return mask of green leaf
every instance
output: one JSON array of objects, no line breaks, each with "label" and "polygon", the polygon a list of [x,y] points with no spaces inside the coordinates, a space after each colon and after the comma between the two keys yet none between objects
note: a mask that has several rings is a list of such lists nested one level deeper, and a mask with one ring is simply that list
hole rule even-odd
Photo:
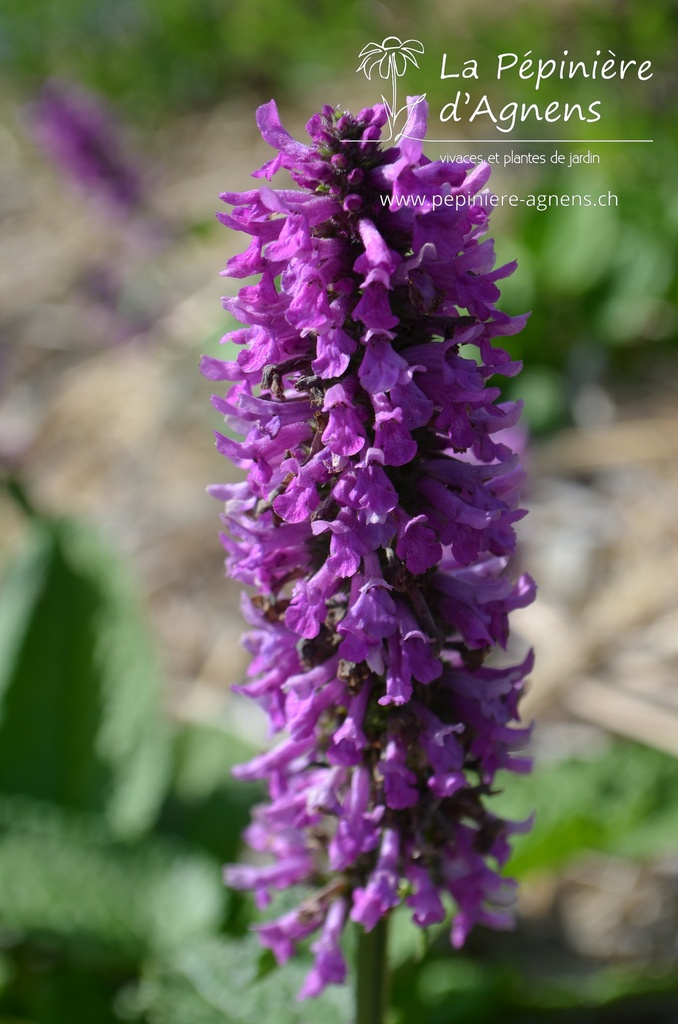
[{"label": "green leaf", "polygon": [[193,723],[180,725],[175,734],[174,743],[174,772],[171,788],[161,814],[161,825],[174,833],[198,843],[223,862],[237,860],[241,845],[241,834],[248,822],[252,804],[264,798],[265,791],[262,785],[244,785],[235,781],[230,773],[233,765],[247,760],[258,752],[224,729]]},{"label": "green leaf", "polygon": [[554,763],[537,765],[532,776],[518,779],[505,777],[506,792],[492,800],[493,812],[511,819],[522,819],[534,812],[535,823],[531,833],[514,838],[515,853],[508,865],[509,873],[519,878],[534,871],[558,869],[586,850],[612,851],[632,856],[657,856],[674,848],[678,810],[678,760],[666,754],[626,741],[615,741],[600,755],[587,760],[573,758]]},{"label": "green leaf", "polygon": [[[545,231],[546,237],[542,252],[543,258],[540,264],[540,274],[547,288],[560,295],[578,295],[591,288],[608,273],[619,235],[619,216],[616,208],[601,206],[576,206],[567,208],[557,207],[550,212]],[[596,176],[589,170],[586,177],[580,174],[569,178],[573,193],[601,193],[608,188],[602,176]],[[577,183],[582,183],[583,187],[577,188]]]},{"label": "green leaf", "polygon": [[139,994],[139,1004],[151,1024],[261,1024],[268,1021],[278,1024],[348,1024],[351,1018],[351,994],[348,986],[330,986],[319,999],[297,1002],[296,996],[311,965],[309,961],[292,960],[283,967],[257,978],[260,948],[256,940],[249,938],[243,941],[209,939],[181,951],[172,958],[152,965],[142,983]]},{"label": "green leaf", "polygon": [[[115,998],[121,980],[113,973],[94,972],[63,961],[58,955],[33,950],[20,952],[17,958],[17,974],[13,985],[2,1000],[0,1011],[0,1024],[73,1024],[74,1019],[93,1024],[120,1024],[120,1017],[114,1010]],[[137,1016],[135,1024],[142,1024]]]},{"label": "green leaf", "polygon": [[166,786],[169,763],[168,737],[159,710],[158,675],[149,637],[132,587],[120,559],[114,556],[89,529],[72,520],[37,520],[29,550],[11,570],[0,600],[0,792],[23,794],[92,813],[103,810],[118,835],[133,836],[147,827],[155,816]]},{"label": "green leaf", "polygon": [[261,950],[258,958],[256,978],[257,981],[265,977],[272,972],[278,969],[278,965],[272,950],[265,948]]},{"label": "green leaf", "polygon": [[[242,783],[236,783],[231,773],[234,766],[250,759],[258,753],[257,748],[245,742],[238,736],[224,728],[201,723],[190,722],[183,724],[177,729],[174,746],[174,786],[180,798],[188,800],[206,798],[222,785],[231,785],[239,789],[243,788]],[[257,787],[252,787],[259,795],[264,789]]]},{"label": "green leaf", "polygon": [[423,929],[412,921],[412,909],[403,905],[397,908],[390,916],[388,938],[389,960],[392,966],[396,967],[409,960],[419,961],[423,959],[430,944],[441,931],[449,930],[449,921],[441,927]]},{"label": "green leaf", "polygon": [[218,931],[222,921],[227,894],[222,884],[220,864],[180,843],[162,839],[144,839],[130,844],[113,838],[104,820],[65,811],[57,806],[15,797],[0,797],[0,934],[24,941],[53,944],[92,956],[137,961],[152,952],[164,952]]}]

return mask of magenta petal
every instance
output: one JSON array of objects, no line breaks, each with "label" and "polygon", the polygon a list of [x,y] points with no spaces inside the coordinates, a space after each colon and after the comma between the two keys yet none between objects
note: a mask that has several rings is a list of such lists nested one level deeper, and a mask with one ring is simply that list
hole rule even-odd
[{"label": "magenta petal", "polygon": [[257,109],[256,116],[257,124],[264,140],[272,147],[290,155],[293,159],[302,159],[310,152],[310,147],[297,142],[281,124],[275,100],[271,100]]},{"label": "magenta petal", "polygon": [[398,382],[402,371],[406,369],[407,365],[406,361],[394,351],[388,338],[380,334],[375,334],[368,340],[364,357],[359,372],[359,377],[362,385],[371,395],[390,391]]},{"label": "magenta petal", "polygon": [[383,283],[375,282],[367,285],[360,300],[354,310],[354,317],[362,321],[368,329],[376,331],[388,331],[395,327],[399,322],[392,312],[389,304],[388,293]]},{"label": "magenta petal", "polygon": [[328,449],[338,455],[349,456],[357,454],[365,445],[365,439],[363,427],[355,412],[349,405],[337,405],[330,410],[328,416],[328,424],[322,436],[322,440]]}]

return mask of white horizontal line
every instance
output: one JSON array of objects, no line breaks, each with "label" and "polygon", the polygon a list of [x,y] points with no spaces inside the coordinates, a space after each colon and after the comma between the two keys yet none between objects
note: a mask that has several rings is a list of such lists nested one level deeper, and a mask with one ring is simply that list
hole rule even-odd
[{"label": "white horizontal line", "polygon": [[[423,141],[431,143],[456,145],[462,143],[473,143],[477,144],[486,143],[504,143],[519,144],[528,143],[533,144],[538,143],[542,144],[559,143],[585,143],[589,144],[612,143],[654,143],[653,139],[431,139],[427,138],[422,140],[412,140],[415,141]],[[412,137],[401,136],[401,138],[410,138]]]},{"label": "white horizontal line", "polygon": [[[653,143],[654,139],[522,139],[495,138],[491,139],[434,139],[428,138],[420,139],[400,134],[394,141],[398,142],[402,139],[408,139],[412,141],[451,145],[466,144],[494,144],[498,143],[523,144],[583,143],[590,144],[619,143],[626,144]],[[372,139],[368,140],[354,139],[341,139],[342,144],[362,144],[366,142],[376,144],[385,144],[393,140],[387,139]]]}]

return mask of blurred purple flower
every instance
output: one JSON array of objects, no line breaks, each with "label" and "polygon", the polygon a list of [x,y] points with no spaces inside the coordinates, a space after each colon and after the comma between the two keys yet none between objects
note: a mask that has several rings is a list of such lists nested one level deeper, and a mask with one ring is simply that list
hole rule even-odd
[{"label": "blurred purple flower", "polygon": [[[363,110],[355,117],[326,107],[307,124],[313,145],[297,143],[284,131],[273,100],[257,111],[262,134],[279,154],[254,175],[268,178],[284,166],[302,190],[260,188],[221,196],[234,210],[218,215],[223,224],[252,236],[248,251],[229,260],[225,275],[260,278],[223,303],[245,326],[224,338],[244,346],[234,363],[205,357],[202,370],[209,379],[232,381],[227,397],[213,399],[229,425],[229,436],[217,434],[217,448],[247,472],[247,481],[211,489],[225,503],[223,540],[229,574],[257,591],[244,601],[251,680],[237,689],[257,700],[268,713],[273,732],[288,732],[281,744],[236,770],[237,778],[268,780],[270,801],[257,808],[246,838],[255,851],[273,857],[273,865],[229,866],[225,878],[234,887],[253,889],[261,906],[274,890],[306,882],[316,890],[293,912],[258,927],[260,938],[283,963],[300,940],[323,928],[312,949],[317,959],[301,995],[315,995],[345,975],[338,937],[347,918],[369,929],[403,902],[421,927],[443,920],[453,906],[452,941],[458,946],[475,922],[506,927],[514,886],[498,873],[509,852],[508,838],[518,827],[491,814],[484,805],[499,770],[527,771],[530,761],[515,754],[528,741],[529,729],[512,727],[532,657],[517,666],[489,667],[485,656],[508,643],[508,612],[532,601],[535,587],[526,575],[514,583],[509,574],[522,470],[505,437],[520,415],[519,404],[501,401],[495,381],[521,369],[493,340],[519,331],[526,320],[497,310],[498,281],[514,267],[495,269],[492,242],[481,240],[487,226],[486,165],[431,163],[413,138],[385,151],[376,143],[387,117],[383,107]],[[412,136],[424,136],[425,104],[411,102]],[[467,203],[433,203],[439,196],[465,196]],[[386,200],[407,195],[416,201],[392,207]]]},{"label": "blurred purple flower", "polygon": [[101,202],[114,213],[128,215],[136,212],[145,198],[139,173],[126,156],[113,116],[101,100],[70,83],[50,79],[44,86],[41,93],[28,109],[28,119],[33,137],[49,158],[60,168],[62,172],[92,198]]}]

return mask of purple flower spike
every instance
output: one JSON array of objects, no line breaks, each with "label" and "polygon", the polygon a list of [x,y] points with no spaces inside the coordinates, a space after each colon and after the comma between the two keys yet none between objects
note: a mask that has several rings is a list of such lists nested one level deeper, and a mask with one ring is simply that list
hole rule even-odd
[{"label": "purple flower spike", "polygon": [[[245,838],[258,855],[256,864],[227,868],[229,884],[253,890],[261,906],[275,889],[307,883],[311,894],[295,911],[256,929],[281,964],[311,935],[315,963],[299,996],[314,996],[346,976],[340,936],[348,918],[368,930],[403,903],[421,928],[443,921],[452,903],[451,941],[459,946],[474,923],[506,927],[515,888],[501,874],[513,834],[530,826],[503,821],[485,809],[498,770],[528,771],[530,761],[517,755],[530,731],[512,726],[532,660],[497,668],[485,659],[507,644],[509,613],[534,599],[533,582],[509,575],[522,472],[510,443],[521,406],[502,401],[496,381],[521,369],[494,340],[520,331],[526,320],[497,310],[497,282],[514,267],[495,269],[492,242],[482,238],[487,226],[487,167],[431,162],[414,139],[386,151],[377,143],[387,118],[383,107],[367,108],[356,117],[327,107],[308,122],[311,145],[301,145],[285,132],[273,100],[257,113],[262,135],[278,154],[254,176],[267,179],[284,167],[300,190],[259,189],[221,196],[234,210],[218,217],[250,238],[245,253],[229,261],[226,275],[260,278],[223,303],[245,325],[224,338],[241,346],[234,362],[204,359],[205,376],[232,382],[226,396],[213,399],[229,427],[216,446],[245,472],[247,481],[211,489],[224,503],[227,572],[255,589],[243,606],[251,629],[244,642],[253,656],[248,682],[237,689],[261,703],[281,741],[236,771],[238,779],[268,779],[269,801],[257,808]],[[424,127],[425,103],[415,101],[410,112],[418,134]],[[456,206],[435,201],[440,195],[464,198]]]},{"label": "purple flower spike", "polygon": [[37,143],[68,177],[93,198],[98,199],[117,215],[134,213],[145,199],[138,171],[124,157],[120,138],[111,114],[100,100],[69,83],[52,80],[45,84],[40,95],[28,111],[31,129]]}]

